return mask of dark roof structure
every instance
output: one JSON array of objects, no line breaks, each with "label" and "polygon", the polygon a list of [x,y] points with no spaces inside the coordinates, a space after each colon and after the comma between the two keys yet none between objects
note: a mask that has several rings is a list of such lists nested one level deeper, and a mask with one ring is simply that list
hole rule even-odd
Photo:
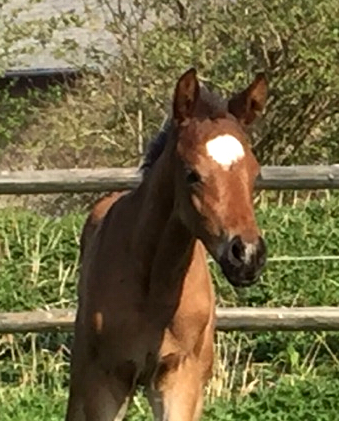
[{"label": "dark roof structure", "polygon": [[12,97],[25,95],[29,89],[34,88],[34,89],[38,88],[44,90],[53,84],[63,84],[67,82],[70,86],[75,79],[81,76],[80,70],[73,68],[39,69],[29,68],[31,69],[13,70],[6,71],[0,78],[0,91],[5,88],[9,88],[10,94]]}]

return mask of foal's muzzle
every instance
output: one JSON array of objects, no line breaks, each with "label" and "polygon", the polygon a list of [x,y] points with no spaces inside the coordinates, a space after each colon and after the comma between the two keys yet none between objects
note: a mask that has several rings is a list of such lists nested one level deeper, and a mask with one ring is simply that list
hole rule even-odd
[{"label": "foal's muzzle", "polygon": [[235,236],[230,240],[226,240],[221,247],[222,251],[216,260],[217,260],[225,276],[232,285],[238,287],[245,287],[254,284],[259,278],[266,263],[266,248],[264,240],[259,236],[257,243],[249,243],[243,242],[240,236]]}]

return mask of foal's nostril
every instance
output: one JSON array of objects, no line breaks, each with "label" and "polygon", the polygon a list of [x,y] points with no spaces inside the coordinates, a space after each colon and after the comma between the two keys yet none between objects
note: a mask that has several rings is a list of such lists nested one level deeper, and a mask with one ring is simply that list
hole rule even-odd
[{"label": "foal's nostril", "polygon": [[231,251],[233,255],[234,258],[238,260],[241,260],[241,250],[239,244],[234,244],[232,247]]},{"label": "foal's nostril", "polygon": [[244,246],[239,236],[237,236],[232,239],[230,244],[229,247],[228,258],[231,263],[236,266],[240,266],[242,264],[244,251]]}]

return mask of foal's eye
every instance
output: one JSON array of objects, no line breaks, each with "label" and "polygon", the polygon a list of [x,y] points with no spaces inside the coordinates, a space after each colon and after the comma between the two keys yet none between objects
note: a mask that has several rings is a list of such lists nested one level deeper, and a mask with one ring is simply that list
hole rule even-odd
[{"label": "foal's eye", "polygon": [[201,181],[201,177],[200,176],[196,171],[191,169],[187,169],[186,172],[186,182],[190,185],[192,185],[200,182]]}]

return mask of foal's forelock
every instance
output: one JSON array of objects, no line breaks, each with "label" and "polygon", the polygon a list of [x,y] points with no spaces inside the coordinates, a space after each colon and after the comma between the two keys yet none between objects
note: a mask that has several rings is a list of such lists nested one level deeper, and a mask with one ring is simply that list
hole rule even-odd
[{"label": "foal's forelock", "polygon": [[[155,138],[148,144],[146,154],[140,169],[142,176],[145,177],[150,169],[151,169],[162,153],[166,145],[168,137],[172,127],[173,121],[171,111],[165,117]],[[212,92],[202,83],[200,83],[200,100],[205,106],[211,115],[212,116],[215,114],[224,113],[228,111],[228,101],[217,94]]]}]

